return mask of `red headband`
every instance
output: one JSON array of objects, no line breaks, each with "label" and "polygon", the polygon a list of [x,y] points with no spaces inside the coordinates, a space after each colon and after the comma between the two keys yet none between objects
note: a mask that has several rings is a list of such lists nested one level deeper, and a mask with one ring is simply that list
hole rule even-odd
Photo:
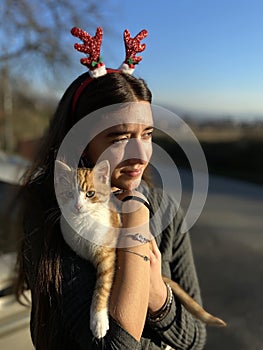
[{"label": "red headband", "polygon": [[102,42],[103,30],[99,27],[97,28],[95,36],[93,38],[91,35],[79,28],[74,27],[71,31],[72,35],[77,37],[83,41],[83,44],[76,43],[74,46],[75,49],[88,55],[89,56],[80,60],[81,63],[89,68],[89,77],[78,87],[73,98],[72,107],[72,111],[74,112],[77,102],[82,92],[86,87],[94,78],[98,78],[109,73],[117,72],[121,73],[122,72],[132,74],[136,65],[142,60],[142,56],[136,56],[137,53],[141,52],[145,49],[146,45],[139,42],[147,36],[148,32],[144,29],[133,38],[130,37],[130,32],[126,29],[124,32],[124,36],[125,48],[126,54],[125,59],[121,66],[119,70],[110,69],[106,69],[105,64],[104,64],[100,55],[100,51]]},{"label": "red headband", "polygon": [[[72,105],[72,112],[74,112],[79,98],[83,91],[86,87],[88,85],[94,80],[94,78],[88,77],[87,79],[83,81],[79,87],[77,89],[74,95]],[[121,73],[121,71],[119,70],[110,69],[106,69],[106,74],[113,73]]]}]

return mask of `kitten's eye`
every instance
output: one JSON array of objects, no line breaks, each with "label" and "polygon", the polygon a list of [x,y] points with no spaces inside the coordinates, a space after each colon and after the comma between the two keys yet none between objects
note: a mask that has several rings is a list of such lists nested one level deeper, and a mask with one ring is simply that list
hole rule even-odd
[{"label": "kitten's eye", "polygon": [[89,191],[86,193],[86,197],[89,198],[90,198],[94,197],[95,193],[95,191]]},{"label": "kitten's eye", "polygon": [[65,193],[68,198],[73,198],[73,192],[71,191],[66,191],[66,193]]}]

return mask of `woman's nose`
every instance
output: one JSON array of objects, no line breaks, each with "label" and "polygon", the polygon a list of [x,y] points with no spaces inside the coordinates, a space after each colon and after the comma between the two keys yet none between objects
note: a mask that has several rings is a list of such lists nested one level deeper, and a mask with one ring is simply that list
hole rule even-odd
[{"label": "woman's nose", "polygon": [[135,138],[131,138],[128,142],[125,149],[125,159],[129,160],[134,159],[140,160],[142,162],[148,162],[151,156],[152,150],[152,146],[150,142],[143,141],[140,139]]}]

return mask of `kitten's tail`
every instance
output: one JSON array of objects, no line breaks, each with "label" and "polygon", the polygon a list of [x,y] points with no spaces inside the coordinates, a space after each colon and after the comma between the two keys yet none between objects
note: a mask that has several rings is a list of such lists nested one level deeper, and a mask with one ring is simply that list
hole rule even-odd
[{"label": "kitten's tail", "polygon": [[223,320],[212,315],[206,311],[192,298],[174,281],[164,276],[163,275],[163,280],[168,283],[171,287],[173,292],[188,311],[195,317],[205,323],[209,325],[224,327],[227,325]]}]

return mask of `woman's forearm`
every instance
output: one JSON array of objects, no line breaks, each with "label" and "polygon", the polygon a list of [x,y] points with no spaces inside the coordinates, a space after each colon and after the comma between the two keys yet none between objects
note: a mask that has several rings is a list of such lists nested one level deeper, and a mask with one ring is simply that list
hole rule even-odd
[{"label": "woman's forearm", "polygon": [[[144,327],[148,304],[150,280],[150,272],[149,261],[146,261],[141,257],[135,254],[128,252],[123,249],[119,249],[117,257],[117,262],[115,279],[111,294],[110,305],[110,312],[112,317],[128,332],[137,340],[139,341]],[[147,244],[141,246],[133,247],[132,251],[142,255],[149,256],[149,245]]]},{"label": "woman's forearm", "polygon": [[142,204],[138,210],[138,204],[133,201],[123,203],[123,208],[126,213],[122,215],[122,229],[120,233],[120,246],[124,248],[117,249],[117,256],[115,278],[111,293],[110,304],[109,308],[111,316],[128,332],[137,340],[139,341],[144,327],[148,306],[149,299],[150,277],[150,250],[149,243],[141,243],[131,246],[132,240],[130,237],[138,232],[136,228],[140,227],[140,233],[149,237],[149,213],[147,208]]}]

